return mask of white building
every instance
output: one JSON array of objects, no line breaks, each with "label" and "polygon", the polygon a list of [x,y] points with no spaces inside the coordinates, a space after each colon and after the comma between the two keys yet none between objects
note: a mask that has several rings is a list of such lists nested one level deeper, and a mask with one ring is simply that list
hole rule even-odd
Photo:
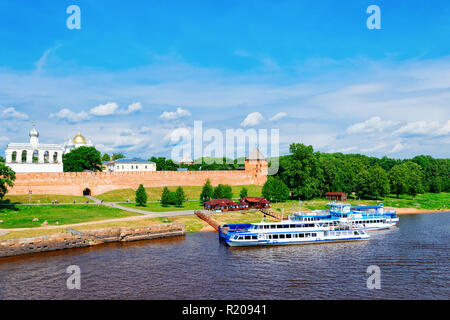
[{"label": "white building", "polygon": [[69,138],[64,144],[63,146],[64,150],[64,154],[68,153],[73,150],[81,146],[91,147],[95,147],[90,139],[87,141],[84,136],[80,134],[80,132],[78,132],[78,134],[72,139]]},{"label": "white building", "polygon": [[30,143],[9,143],[5,151],[6,161],[6,165],[16,172],[63,172],[63,164],[62,157],[64,149],[61,145],[55,144],[43,144],[39,143],[39,134],[34,125],[32,129],[29,133],[30,139]]},{"label": "white building", "polygon": [[139,172],[156,171],[156,163],[149,161],[137,158],[123,158],[111,161],[110,161],[105,164],[108,172]]}]

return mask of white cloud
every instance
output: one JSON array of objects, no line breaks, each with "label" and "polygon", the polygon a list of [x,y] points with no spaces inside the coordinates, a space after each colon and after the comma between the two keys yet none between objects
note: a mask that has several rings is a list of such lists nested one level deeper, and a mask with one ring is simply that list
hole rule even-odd
[{"label": "white cloud", "polygon": [[450,132],[450,119],[446,123],[442,124],[437,121],[420,121],[410,122],[404,125],[394,132],[397,134],[408,135],[422,135],[437,136],[448,135]]},{"label": "white cloud", "polygon": [[115,114],[118,108],[118,104],[113,102],[110,102],[108,103],[94,107],[90,110],[90,113],[96,116],[106,116]]},{"label": "white cloud", "polygon": [[404,150],[406,148],[405,145],[404,145],[400,142],[399,142],[395,144],[393,148],[392,148],[390,152],[393,153],[394,153]]},{"label": "white cloud", "polygon": [[74,123],[84,121],[90,119],[90,115],[87,113],[83,111],[76,113],[70,110],[71,109],[64,108],[59,111],[59,112],[50,114],[50,118],[55,118],[68,121],[69,122]]},{"label": "white cloud", "polygon": [[185,117],[189,117],[191,114],[189,111],[180,107],[179,106],[175,112],[164,111],[160,116],[160,119],[166,121],[175,120],[180,119]]},{"label": "white cloud", "polygon": [[256,126],[257,125],[263,120],[263,116],[258,112],[254,112],[247,115],[247,117],[241,122],[241,126],[244,127]]},{"label": "white cloud", "polygon": [[122,114],[126,115],[134,113],[142,109],[142,104],[140,102],[136,102],[129,105],[126,110],[119,110],[118,114]]},{"label": "white cloud", "polygon": [[280,112],[278,113],[269,119],[271,121],[277,121],[287,116],[287,113],[285,112]]},{"label": "white cloud", "polygon": [[358,133],[369,133],[374,132],[376,131],[381,132],[386,128],[391,127],[397,124],[397,122],[396,121],[388,120],[382,120],[379,116],[375,116],[363,122],[357,123],[352,125],[347,128],[347,133],[351,134]]},{"label": "white cloud", "polygon": [[24,113],[17,111],[14,107],[10,107],[5,109],[2,112],[2,117],[6,119],[27,120],[28,119],[29,119],[28,115]]}]

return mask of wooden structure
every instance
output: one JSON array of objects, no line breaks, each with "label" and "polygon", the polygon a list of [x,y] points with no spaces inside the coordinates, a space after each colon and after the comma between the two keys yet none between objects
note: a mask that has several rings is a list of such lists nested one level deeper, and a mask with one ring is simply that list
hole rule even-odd
[{"label": "wooden structure", "polygon": [[265,209],[271,208],[270,207],[270,202],[266,199],[263,197],[244,197],[241,201],[240,205],[245,206],[248,208]]},{"label": "wooden structure", "polygon": [[223,212],[240,210],[240,205],[235,202],[231,200],[227,199],[214,199],[204,203],[204,209],[207,210],[219,210]]},{"label": "wooden structure", "polygon": [[347,194],[343,192],[327,192],[326,194],[326,198],[327,200],[338,201],[346,201],[347,199]]}]

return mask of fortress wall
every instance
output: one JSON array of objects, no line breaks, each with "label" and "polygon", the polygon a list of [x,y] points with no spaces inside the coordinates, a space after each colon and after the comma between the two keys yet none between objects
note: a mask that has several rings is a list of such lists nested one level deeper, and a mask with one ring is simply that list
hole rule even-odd
[{"label": "fortress wall", "polygon": [[8,192],[8,194],[28,194],[30,189],[35,194],[82,195],[84,189],[88,188],[93,196],[109,191],[128,188],[137,189],[140,183],[147,187],[170,186],[202,186],[208,178],[213,185],[223,184],[236,185],[247,185],[252,184],[263,185],[267,179],[267,164],[259,167],[248,165],[245,170],[213,171],[165,171],[143,172],[123,172],[113,173],[109,172],[55,173],[16,173],[16,178],[15,185]]}]

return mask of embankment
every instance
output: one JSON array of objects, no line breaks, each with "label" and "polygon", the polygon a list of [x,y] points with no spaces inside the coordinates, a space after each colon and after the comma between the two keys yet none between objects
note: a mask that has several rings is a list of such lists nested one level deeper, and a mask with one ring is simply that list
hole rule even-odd
[{"label": "embankment", "polygon": [[85,233],[72,229],[66,229],[66,233],[54,234],[53,235],[30,238],[12,239],[0,241],[0,257],[4,257],[43,252],[92,246],[112,242],[123,242],[153,239],[176,236],[181,236],[185,234],[185,225],[177,223],[165,223],[143,227],[109,228],[94,230]]}]

